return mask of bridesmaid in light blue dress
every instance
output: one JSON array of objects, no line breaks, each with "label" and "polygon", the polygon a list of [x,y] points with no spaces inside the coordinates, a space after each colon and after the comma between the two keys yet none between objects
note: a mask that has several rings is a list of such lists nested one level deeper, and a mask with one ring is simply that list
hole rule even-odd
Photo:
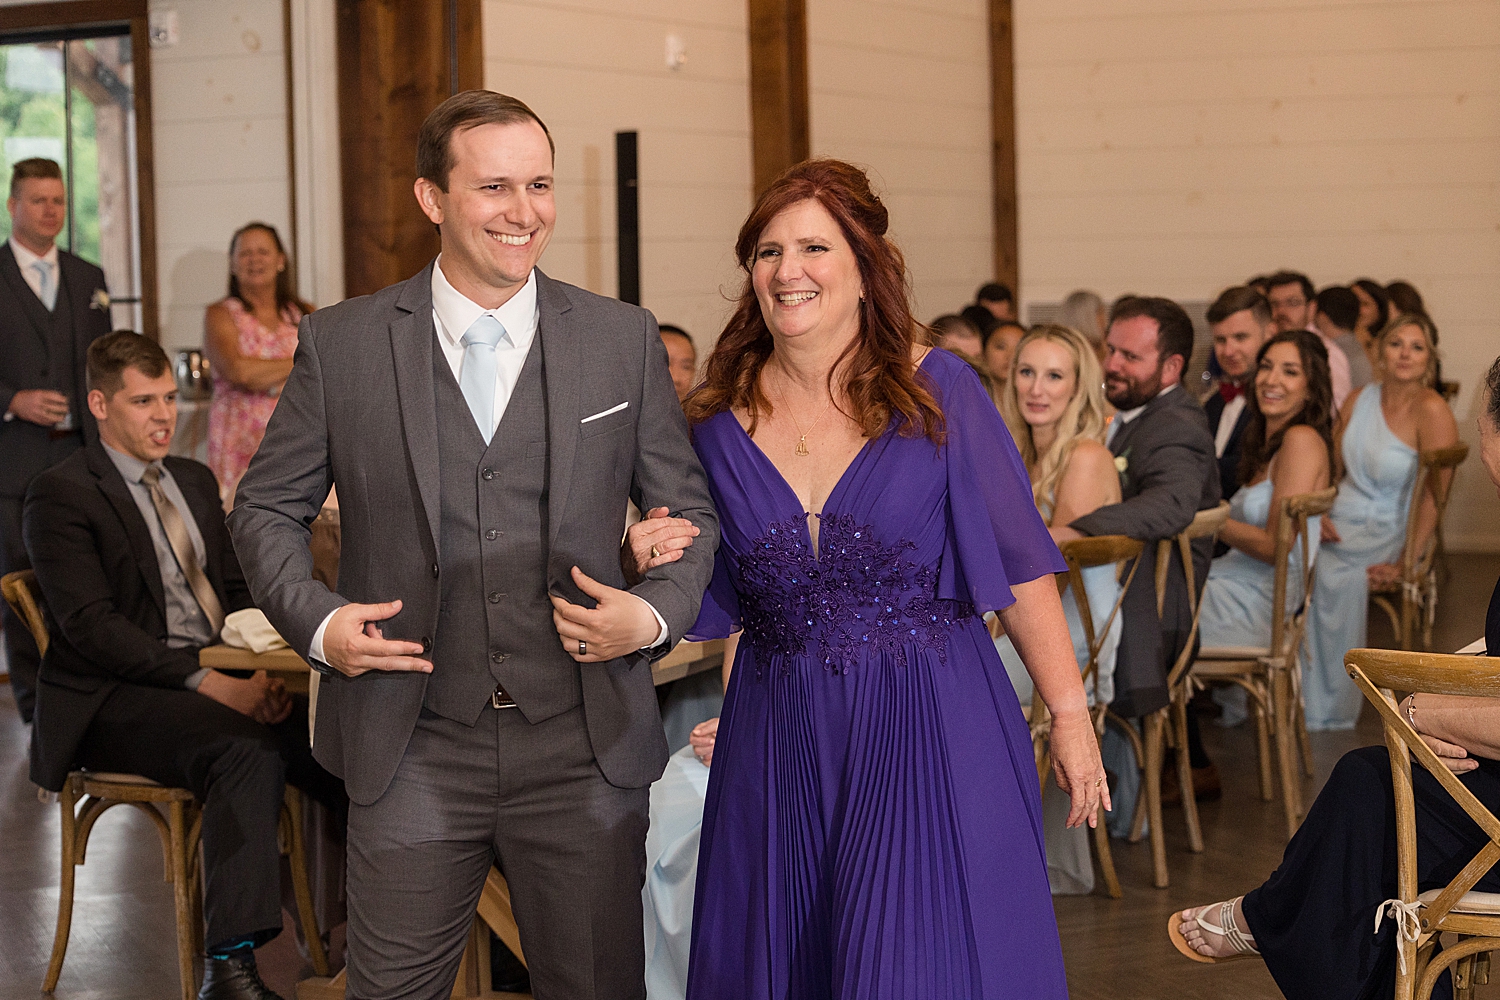
[{"label": "bridesmaid in light blue dress", "polygon": [[[1253,389],[1247,396],[1249,421],[1244,432],[1239,479],[1246,485],[1235,494],[1221,537],[1231,550],[1213,561],[1203,592],[1199,639],[1204,647],[1243,646],[1268,647],[1273,629],[1274,557],[1281,502],[1288,497],[1327,488],[1333,471],[1332,396],[1327,350],[1317,336],[1301,329],[1276,334],[1258,351]],[[1225,710],[1225,724],[1234,724],[1246,718],[1245,691],[1236,685],[1215,691],[1215,699]],[[1288,575],[1287,603],[1292,607],[1302,599],[1301,547],[1296,548]],[[1312,559],[1317,560],[1319,527],[1316,518],[1308,522]]]},{"label": "bridesmaid in light blue dress", "polygon": [[[1424,316],[1398,315],[1379,337],[1383,377],[1346,400],[1341,450],[1345,471],[1338,497],[1324,527],[1322,553],[1318,562],[1308,639],[1311,652],[1302,684],[1309,730],[1352,730],[1358,719],[1364,698],[1347,676],[1342,662],[1346,651],[1367,644],[1368,583],[1372,580],[1393,580],[1397,576],[1420,450],[1448,447],[1458,441],[1456,423],[1444,399],[1431,387],[1437,365],[1431,323]],[[1419,531],[1425,540],[1435,528],[1435,509],[1427,496]]]},{"label": "bridesmaid in light blue dress", "polygon": [[[1066,524],[1104,505],[1120,502],[1118,473],[1103,440],[1105,424],[1102,372],[1092,347],[1080,333],[1064,326],[1043,325],[1032,328],[1013,351],[1009,377],[1001,389],[999,407],[1025,462],[1038,509],[1049,524]],[[1066,829],[1068,799],[1050,780],[1043,794],[1043,815],[1049,885],[1054,895],[1088,894],[1093,888],[1093,870],[1085,828]],[[1084,569],[1084,588],[1098,628],[1102,628],[1120,590],[1114,565]],[[1123,621],[1117,614],[1104,637],[1096,683],[1087,692],[1090,705],[1113,701],[1115,654]],[[1009,637],[1001,634],[994,643],[1022,705],[1031,705],[1033,684]],[[1079,668],[1087,662],[1088,650],[1076,596],[1070,587],[1061,597]],[[1120,795],[1116,795],[1115,814],[1121,813]]]}]

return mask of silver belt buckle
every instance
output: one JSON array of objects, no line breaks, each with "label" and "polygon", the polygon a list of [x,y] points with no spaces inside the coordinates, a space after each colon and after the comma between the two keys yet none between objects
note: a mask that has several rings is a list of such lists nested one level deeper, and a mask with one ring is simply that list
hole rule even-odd
[{"label": "silver belt buckle", "polygon": [[502,687],[499,686],[492,692],[490,700],[492,707],[498,710],[518,708],[517,704],[505,691]]}]

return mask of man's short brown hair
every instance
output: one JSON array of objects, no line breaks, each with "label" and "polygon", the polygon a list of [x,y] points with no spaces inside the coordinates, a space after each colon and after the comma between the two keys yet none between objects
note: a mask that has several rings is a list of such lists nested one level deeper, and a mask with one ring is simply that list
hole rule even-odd
[{"label": "man's short brown hair", "polygon": [[129,330],[117,330],[93,341],[87,352],[86,375],[88,390],[100,390],[108,400],[124,387],[124,370],[134,368],[149,378],[158,378],[169,370],[169,360],[165,352],[154,340]]},{"label": "man's short brown hair", "polygon": [[1271,309],[1268,301],[1262,292],[1252,285],[1231,287],[1222,292],[1208,310],[1206,316],[1209,324],[1219,324],[1236,313],[1247,310],[1251,312],[1256,322],[1263,326],[1271,322]]},{"label": "man's short brown hair", "polygon": [[455,133],[488,124],[502,125],[535,122],[547,137],[552,154],[555,159],[555,144],[547,126],[524,102],[509,96],[486,90],[468,90],[450,97],[430,113],[419,130],[416,154],[417,177],[428,179],[446,193],[453,162],[451,139]]},{"label": "man's short brown hair", "polygon": [[11,198],[17,198],[21,181],[34,178],[55,179],[61,181],[63,176],[60,166],[50,158],[34,157],[17,161],[13,166],[9,192]]}]

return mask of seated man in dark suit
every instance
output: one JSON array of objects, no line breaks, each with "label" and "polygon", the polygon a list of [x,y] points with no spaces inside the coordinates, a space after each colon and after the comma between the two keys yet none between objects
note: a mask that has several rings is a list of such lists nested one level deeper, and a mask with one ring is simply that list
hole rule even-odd
[{"label": "seated man in dark suit", "polygon": [[[1213,441],[1203,409],[1181,385],[1182,373],[1193,351],[1194,333],[1191,321],[1179,305],[1167,299],[1127,296],[1113,306],[1107,335],[1106,396],[1118,412],[1109,426],[1107,443],[1120,469],[1122,499],[1052,532],[1058,542],[1083,536],[1119,534],[1147,542],[1140,567],[1122,605],[1123,627],[1116,660],[1114,709],[1120,716],[1137,718],[1168,704],[1167,672],[1188,641],[1192,618],[1184,570],[1174,548],[1168,573],[1165,600],[1159,617],[1154,589],[1156,540],[1171,538],[1189,526],[1198,511],[1215,507],[1220,502],[1220,484]],[[1201,747],[1194,715],[1190,714],[1190,745],[1195,785],[1204,795],[1217,793],[1218,779]],[[1201,539],[1193,544],[1196,584],[1200,592],[1207,574],[1212,548]],[[1116,815],[1121,814],[1121,797],[1116,797]]]},{"label": "seated man in dark suit", "polygon": [[309,752],[306,707],[263,673],[245,679],[198,667],[199,648],[216,641],[226,614],[250,606],[251,599],[227,532],[216,481],[205,465],[168,455],[176,420],[176,390],[167,357],[155,341],[121,330],[94,341],[87,352],[88,406],[98,425],[99,438],[32,481],[24,508],[23,535],[54,632],[41,666],[31,750],[31,778],[44,789],[59,790],[73,767],[140,774],[162,784],[190,789],[201,803],[207,954],[201,999],[262,1000],[275,997],[258,977],[253,950],[281,932],[277,829],[286,780],[343,815],[348,810],[341,783],[317,766]]},{"label": "seated man in dark suit", "polygon": [[1261,293],[1252,287],[1240,286],[1225,290],[1208,309],[1207,316],[1212,334],[1215,358],[1222,374],[1202,403],[1214,441],[1223,499],[1231,499],[1239,488],[1238,469],[1241,453],[1241,437],[1250,417],[1245,398],[1255,375],[1257,353],[1274,331],[1269,303]]}]

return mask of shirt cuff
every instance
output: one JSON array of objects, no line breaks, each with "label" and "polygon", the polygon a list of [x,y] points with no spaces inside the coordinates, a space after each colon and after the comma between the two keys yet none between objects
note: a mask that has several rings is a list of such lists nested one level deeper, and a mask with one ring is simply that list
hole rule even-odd
[{"label": "shirt cuff", "polygon": [[642,647],[642,650],[652,650],[662,645],[668,641],[670,633],[666,624],[662,616],[649,602],[645,602],[660,626],[656,640],[646,646]]},{"label": "shirt cuff", "polygon": [[196,692],[203,681],[210,672],[210,668],[201,668],[184,679],[183,685],[187,690]]},{"label": "shirt cuff", "polygon": [[[325,633],[330,622],[337,609],[324,619],[315,632],[310,644],[309,655],[309,660],[317,670],[317,665],[321,665],[325,668],[329,668],[324,652],[323,646]],[[326,672],[325,669],[318,672]]]}]

